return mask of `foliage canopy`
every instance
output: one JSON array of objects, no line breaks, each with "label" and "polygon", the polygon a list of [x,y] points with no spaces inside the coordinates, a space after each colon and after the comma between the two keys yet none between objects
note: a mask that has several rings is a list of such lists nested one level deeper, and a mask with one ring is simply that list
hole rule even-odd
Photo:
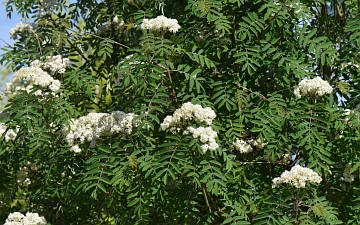
[{"label": "foliage canopy", "polygon": [[[3,132],[0,151],[0,219],[4,222],[9,212],[20,211],[38,212],[51,224],[339,224],[360,224],[360,190],[359,186],[360,146],[359,70],[360,60],[360,5],[356,0],[336,1],[314,0],[180,0],[176,1],[160,0],[95,1],[81,0],[71,3],[61,0],[8,0],[7,5],[8,16],[15,12],[34,24],[18,34],[14,46],[6,46],[0,62],[15,71],[34,65],[34,61],[61,83],[59,90],[36,83],[27,91],[21,89],[16,93],[8,93],[9,101],[3,113]],[[115,126],[127,126],[127,132],[90,133],[92,141],[73,136],[79,147],[76,152],[69,150],[74,146],[67,136],[78,118],[104,112],[103,126],[94,122],[89,129],[124,129]],[[175,129],[162,128],[165,119],[188,102],[215,113],[217,117],[207,124],[200,119],[182,117],[177,120]],[[321,177],[321,183],[307,182],[305,187],[296,187],[288,180],[273,188],[273,179],[281,177],[284,171],[289,171],[297,165],[311,169]],[[164,29],[142,29],[143,20],[155,18],[160,15],[177,20],[181,28],[174,32]],[[300,81],[309,82],[316,76],[330,85],[322,96],[318,91],[325,85],[319,86],[298,98],[293,91],[310,86],[299,85]],[[47,59],[57,56],[69,60],[69,66],[63,71],[44,66]],[[214,130],[217,149],[205,151],[203,145],[212,142],[201,135],[194,135],[206,126],[208,136]],[[20,186],[18,174],[25,165],[31,183]],[[24,77],[16,85],[29,85]],[[16,132],[16,137],[5,136],[11,131]],[[116,111],[120,117],[107,116]],[[115,120],[127,115],[128,120]]]}]

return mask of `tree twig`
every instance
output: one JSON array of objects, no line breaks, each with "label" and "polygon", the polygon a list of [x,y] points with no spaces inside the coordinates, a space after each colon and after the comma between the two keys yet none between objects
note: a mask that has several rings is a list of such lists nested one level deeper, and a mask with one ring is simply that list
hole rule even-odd
[{"label": "tree twig", "polygon": [[206,204],[209,209],[209,212],[212,213],[212,211],[208,201],[207,194],[204,186],[202,183],[202,189],[204,197]]},{"label": "tree twig", "polygon": [[4,39],[0,38],[0,40],[4,42],[6,45],[10,47],[11,45],[7,43]]}]

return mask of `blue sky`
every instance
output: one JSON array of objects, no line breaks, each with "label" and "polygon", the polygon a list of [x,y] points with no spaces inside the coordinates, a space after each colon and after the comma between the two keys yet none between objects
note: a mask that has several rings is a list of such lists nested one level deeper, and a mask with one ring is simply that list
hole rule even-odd
[{"label": "blue sky", "polygon": [[[11,28],[15,27],[17,23],[21,22],[21,16],[17,15],[15,14],[17,13],[12,14],[12,18],[10,19],[7,18],[5,8],[5,1],[1,1],[0,7],[0,48],[4,47],[6,45],[1,39],[2,39],[11,45],[13,44],[13,40],[11,39],[10,38],[9,32]],[[4,53],[2,52],[4,51],[0,50],[0,54]]]}]

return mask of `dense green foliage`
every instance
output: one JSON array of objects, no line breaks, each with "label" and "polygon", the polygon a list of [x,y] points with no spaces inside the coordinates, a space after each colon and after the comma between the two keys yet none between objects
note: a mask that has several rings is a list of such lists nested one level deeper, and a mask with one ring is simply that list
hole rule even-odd
[{"label": "dense green foliage", "polygon": [[[7,127],[17,131],[16,139],[6,142],[4,132],[0,150],[0,222],[4,221],[10,212],[19,211],[37,212],[53,224],[310,224],[360,224],[360,218],[360,160],[360,111],[355,109],[359,103],[360,27],[360,6],[356,0],[341,1],[309,0],[176,0],[151,0],[103,1],[81,0],[71,4],[61,0],[56,7],[49,7],[51,1],[27,0],[8,0],[7,5],[8,17],[17,12],[37,25],[33,31],[19,38],[13,46],[5,47],[0,62],[15,71],[28,66],[35,60],[44,60],[46,56],[60,55],[71,60],[71,65],[64,74],[56,73],[52,76],[61,81],[61,89],[54,95],[39,96],[27,92],[11,96],[2,120]],[[94,148],[85,142],[80,153],[71,152],[63,130],[71,125],[71,120],[92,112],[110,113],[117,110],[138,115],[132,120],[141,122],[130,135],[116,134],[99,138]],[[186,102],[212,108],[217,116],[211,125],[218,135],[219,149],[203,152],[200,140],[190,134],[174,133],[160,128],[165,116],[171,115]],[[272,188],[272,180],[297,164],[312,169],[323,178],[320,184],[307,183],[304,189],[285,184]],[[331,94],[296,97],[294,92],[302,78],[320,77],[334,87]],[[177,20],[181,27],[177,33],[165,32],[152,32],[140,29],[141,21],[163,15]],[[247,141],[254,138],[268,144],[263,148],[253,148],[252,152],[242,153],[231,147],[237,139]],[[16,172],[29,161],[36,165],[38,170],[29,172],[31,183],[28,187],[18,186]],[[349,167],[354,181],[346,182],[344,171]],[[290,160],[283,160],[286,154],[293,156]],[[344,116],[345,109],[354,110]],[[121,26],[114,20],[124,20]]]}]

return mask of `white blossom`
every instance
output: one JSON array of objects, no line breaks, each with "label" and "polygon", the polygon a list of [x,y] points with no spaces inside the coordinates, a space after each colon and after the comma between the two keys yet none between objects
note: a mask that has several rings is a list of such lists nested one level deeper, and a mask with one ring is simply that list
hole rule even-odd
[{"label": "white blossom", "polygon": [[319,174],[308,168],[300,166],[301,165],[294,165],[296,166],[292,167],[290,171],[286,171],[282,173],[280,177],[274,178],[272,181],[272,187],[274,188],[278,186],[279,184],[283,183],[287,183],[292,185],[297,188],[305,188],[307,182],[319,183],[323,180],[322,179],[319,175]]},{"label": "white blossom", "polygon": [[197,138],[200,137],[200,141],[203,143],[202,147],[204,154],[208,150],[212,151],[217,149],[219,147],[217,143],[216,142],[215,138],[217,138],[217,133],[210,127],[203,127],[195,128],[191,126],[189,126],[188,128],[187,126],[187,131],[192,134],[193,138]]},{"label": "white blossom", "polygon": [[13,212],[15,213],[11,213],[9,214],[7,219],[6,222],[8,222],[8,220],[14,222],[21,222],[24,217],[24,215],[22,213],[18,212]]},{"label": "white blossom", "polygon": [[140,27],[143,30],[147,29],[151,32],[158,31],[169,31],[172,33],[176,33],[181,27],[176,19],[171,19],[164,17],[166,16],[161,15],[153,19],[144,19]]},{"label": "white blossom", "polygon": [[[60,81],[54,79],[47,73],[40,68],[36,67],[28,67],[26,68],[22,68],[14,74],[13,78],[11,82],[6,84],[5,93],[14,95],[19,94],[19,90],[27,91],[25,92],[30,93],[34,87],[34,86],[38,86],[44,89],[49,89],[54,92],[60,89]],[[34,92],[34,95],[39,96],[45,94],[42,89],[37,91],[38,92]]]},{"label": "white blossom", "polygon": [[183,104],[181,108],[175,110],[175,111],[172,116],[167,116],[161,124],[162,131],[163,130],[173,127],[177,127],[181,126],[183,121],[194,121],[202,123],[206,123],[207,125],[211,125],[213,120],[216,116],[215,112],[209,107],[204,108],[200,105],[195,104],[195,105],[190,102],[188,102]]},{"label": "white blossom", "polygon": [[[172,116],[165,117],[164,121],[160,125],[163,131],[169,128],[169,131],[175,134],[180,132],[185,122],[193,122],[206,123],[207,125],[211,125],[213,120],[216,116],[215,112],[209,107],[204,108],[200,105],[195,105],[189,102],[183,104],[181,108],[175,110]],[[193,126],[187,126],[183,133],[184,134],[192,134],[194,139],[200,137],[200,141],[204,144],[200,147],[202,147],[204,154],[208,150],[213,151],[219,147],[216,142],[217,134],[210,126],[206,127],[201,126],[195,129]]]},{"label": "white blossom", "polygon": [[[5,132],[7,133],[5,135],[5,141],[7,142],[11,140],[15,140],[15,139],[17,135],[16,132],[18,132],[11,129],[9,129],[7,130],[7,127],[4,123],[0,123],[0,136],[2,136]],[[6,129],[7,131],[8,132],[6,132]]]},{"label": "white blossom", "polygon": [[298,86],[299,87],[294,90],[294,93],[297,98],[301,98],[302,96],[309,95],[316,95],[321,96],[325,94],[331,94],[333,90],[333,89],[327,81],[323,81],[321,77],[315,77],[317,78],[310,79],[306,78],[301,81]]},{"label": "white blossom", "polygon": [[33,213],[27,212],[25,217],[22,213],[18,212],[14,212],[9,214],[7,219],[6,220],[4,225],[46,225],[47,223],[46,219],[44,217],[40,217],[38,213]]},{"label": "white blossom", "polygon": [[81,148],[77,145],[72,146],[70,147],[70,151],[77,153],[80,153],[81,152]]},{"label": "white blossom", "polygon": [[33,213],[27,212],[25,218],[24,216],[23,221],[24,225],[46,225],[47,223],[47,222],[44,217],[41,217],[37,214],[39,213]]},{"label": "white blossom", "polygon": [[60,55],[55,55],[57,56],[47,56],[44,62],[40,61],[41,60],[36,60],[32,62],[31,62],[30,66],[33,67],[38,67],[48,72],[52,75],[56,74],[54,73],[64,74],[67,67],[71,66],[70,61],[68,58],[64,58]]},{"label": "white blossom", "polygon": [[253,151],[253,149],[250,144],[245,141],[240,139],[236,139],[236,140],[237,141],[233,142],[233,146],[232,147],[237,150],[241,153],[248,153]]},{"label": "white blossom", "polygon": [[29,31],[33,31],[35,26],[32,24],[28,23],[24,23],[20,22],[15,27],[10,30],[10,37],[15,40],[16,39],[18,39],[18,35],[22,37],[22,36],[26,35]]},{"label": "white blossom", "polygon": [[70,131],[65,125],[63,128],[63,132],[66,137],[65,139],[71,148],[69,149],[76,153],[82,152],[81,151],[80,147],[76,144],[77,142],[84,143],[85,141],[90,142],[90,147],[94,147],[96,144],[96,140],[101,136],[110,136],[117,133],[131,135],[133,128],[139,125],[139,121],[131,122],[136,115],[132,113],[125,113],[121,111],[115,111],[109,114],[107,113],[90,113],[77,119],[72,120],[70,124]]}]

